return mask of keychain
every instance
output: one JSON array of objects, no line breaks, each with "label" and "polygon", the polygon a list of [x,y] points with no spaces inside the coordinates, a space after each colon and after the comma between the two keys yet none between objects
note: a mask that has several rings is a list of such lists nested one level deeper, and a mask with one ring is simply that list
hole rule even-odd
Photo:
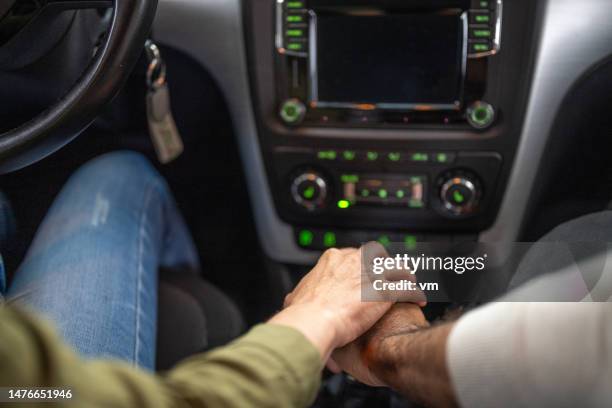
[{"label": "keychain", "polygon": [[174,160],[181,155],[184,149],[183,142],[175,123],[172,113],[170,103],[170,96],[166,78],[166,66],[161,56],[158,46],[152,40],[147,40],[145,47],[146,53],[149,63],[146,74],[147,90],[146,101],[149,132],[159,160],[162,164],[166,164]]}]

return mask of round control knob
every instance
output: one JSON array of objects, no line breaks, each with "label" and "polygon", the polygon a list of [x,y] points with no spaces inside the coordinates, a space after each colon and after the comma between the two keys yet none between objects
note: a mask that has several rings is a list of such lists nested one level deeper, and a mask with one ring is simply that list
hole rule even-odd
[{"label": "round control knob", "polygon": [[449,178],[443,182],[440,191],[440,197],[444,210],[454,216],[470,215],[476,208],[481,194],[479,186],[475,179],[460,175]]},{"label": "round control knob", "polygon": [[291,193],[295,202],[300,205],[311,211],[316,209],[323,205],[327,196],[328,191],[328,187],[325,179],[316,173],[312,172],[308,172],[302,174],[295,178],[291,186]]},{"label": "round control knob", "polygon": [[284,123],[288,125],[296,125],[302,122],[306,114],[306,107],[300,100],[296,99],[287,99],[281,106],[279,114]]},{"label": "round control knob", "polygon": [[482,101],[478,101],[469,106],[467,110],[467,120],[471,126],[477,129],[485,129],[491,126],[495,120],[496,116],[496,112],[494,107],[490,104]]}]

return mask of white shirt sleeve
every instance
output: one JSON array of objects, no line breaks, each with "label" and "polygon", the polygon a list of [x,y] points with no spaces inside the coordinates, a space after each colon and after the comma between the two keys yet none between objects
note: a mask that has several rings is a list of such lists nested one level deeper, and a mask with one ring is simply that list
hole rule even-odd
[{"label": "white shirt sleeve", "polygon": [[467,314],[458,321],[450,335],[447,347],[447,358],[450,374],[459,403],[463,408],[492,407],[612,407],[612,303],[499,303],[492,303]]}]

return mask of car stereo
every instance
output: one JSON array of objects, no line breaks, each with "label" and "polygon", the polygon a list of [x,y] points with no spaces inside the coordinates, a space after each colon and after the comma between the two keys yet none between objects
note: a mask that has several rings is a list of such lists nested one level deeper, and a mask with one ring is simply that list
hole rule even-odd
[{"label": "car stereo", "polygon": [[276,44],[280,82],[278,92],[280,119],[288,126],[308,125],[355,126],[392,125],[409,127],[412,123],[443,125],[468,123],[479,130],[493,125],[497,112],[493,106],[481,100],[486,88],[487,58],[500,51],[502,0],[278,0],[276,15]]}]

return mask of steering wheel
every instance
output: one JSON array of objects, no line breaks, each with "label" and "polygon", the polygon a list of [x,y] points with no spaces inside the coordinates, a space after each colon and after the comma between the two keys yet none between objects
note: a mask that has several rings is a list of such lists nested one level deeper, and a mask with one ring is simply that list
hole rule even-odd
[{"label": "steering wheel", "polygon": [[[77,136],[95,119],[101,108],[111,100],[124,84],[140,55],[152,25],[158,0],[37,0],[38,12],[51,8],[55,11],[77,10],[88,8],[104,9],[113,7],[112,19],[104,40],[91,62],[77,81],[59,100],[29,121],[0,135],[0,174],[16,170],[38,161],[59,149]],[[20,0],[5,0],[0,7],[0,24],[9,17],[12,7],[16,7]],[[37,20],[33,19],[27,24],[35,24]],[[10,39],[4,45],[10,45]],[[18,50],[25,53],[29,50]]]}]

